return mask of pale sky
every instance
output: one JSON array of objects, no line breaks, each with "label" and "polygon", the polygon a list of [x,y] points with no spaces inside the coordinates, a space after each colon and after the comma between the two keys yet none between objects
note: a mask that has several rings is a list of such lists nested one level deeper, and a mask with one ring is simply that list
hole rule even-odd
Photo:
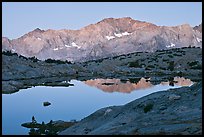
[{"label": "pale sky", "polygon": [[113,18],[130,17],[136,20],[144,21],[163,26],[174,26],[183,24],[187,23],[194,27],[202,22],[202,2],[2,2],[2,35],[11,39],[17,38],[37,28],[44,29],[42,30],[52,29],[56,30],[63,29],[79,29],[90,24],[94,24],[103,19],[113,17]]}]

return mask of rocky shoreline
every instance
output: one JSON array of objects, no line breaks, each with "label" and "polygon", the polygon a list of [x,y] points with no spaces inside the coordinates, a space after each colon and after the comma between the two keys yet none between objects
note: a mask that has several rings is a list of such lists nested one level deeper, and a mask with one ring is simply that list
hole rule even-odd
[{"label": "rocky shoreline", "polygon": [[122,106],[112,106],[100,109],[87,117],[83,119],[76,124],[59,133],[59,135],[201,135],[202,133],[202,82],[198,82],[190,87],[183,87],[175,89],[170,89],[166,91],[162,91],[154,93],[133,101],[129,103]]},{"label": "rocky shoreline", "polygon": [[[182,48],[178,49],[175,49],[159,51],[155,53],[139,52],[134,53],[115,57],[111,58],[99,59],[99,60],[80,63],[65,64],[52,63],[48,63],[44,61],[35,61],[27,59],[21,56],[15,55],[10,56],[2,54],[2,90],[5,94],[17,92],[21,89],[26,88],[33,86],[46,85],[53,85],[69,86],[68,83],[60,84],[60,82],[65,81],[69,81],[72,79],[82,80],[86,80],[98,78],[117,78],[123,80],[128,80],[132,78],[136,78],[147,77],[151,78],[151,82],[155,84],[159,83],[163,80],[167,81],[174,76],[178,76],[188,78],[196,82],[202,80],[202,53],[200,48]],[[167,56],[171,54],[175,56]]]}]

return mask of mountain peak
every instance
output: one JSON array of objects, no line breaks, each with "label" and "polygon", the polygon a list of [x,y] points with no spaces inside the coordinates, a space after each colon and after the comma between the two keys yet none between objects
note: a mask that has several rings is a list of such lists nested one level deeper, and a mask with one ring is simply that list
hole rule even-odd
[{"label": "mountain peak", "polygon": [[37,28],[33,30],[20,37],[21,38],[23,38],[29,36],[33,36],[38,35],[43,32],[45,32],[45,30],[41,30],[40,28]]},{"label": "mountain peak", "polygon": [[135,20],[130,17],[123,17],[121,18],[116,18],[116,20],[121,20],[128,21],[132,20],[133,21],[137,21]]},{"label": "mountain peak", "polygon": [[44,30],[39,29],[41,28],[37,28],[32,31],[34,32],[44,32]]},{"label": "mountain peak", "polygon": [[115,19],[113,18],[104,18],[104,19],[98,22],[98,23],[105,22],[113,21]]},{"label": "mountain peak", "polygon": [[123,19],[129,19],[134,20],[130,17],[123,17]]},{"label": "mountain peak", "polygon": [[119,21],[122,20],[120,21],[124,20],[123,21],[131,20],[135,20],[130,17],[126,17],[118,18],[114,18],[110,17],[112,18],[106,18],[98,22],[99,23],[104,22],[108,22]]}]

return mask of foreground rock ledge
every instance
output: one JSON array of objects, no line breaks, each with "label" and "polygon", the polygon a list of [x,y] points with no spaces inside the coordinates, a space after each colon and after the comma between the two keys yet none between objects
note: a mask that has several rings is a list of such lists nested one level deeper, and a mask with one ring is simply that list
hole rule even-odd
[{"label": "foreground rock ledge", "polygon": [[92,134],[111,135],[138,135],[153,134],[157,135],[162,134],[167,135],[183,134],[181,135],[198,134],[202,134],[202,96],[202,82],[200,82],[195,84],[190,87],[184,87],[176,89],[172,89],[165,91],[157,92],[144,97],[133,101],[125,105],[121,106],[114,106],[103,108],[99,110],[87,117],[83,119],[78,123],[63,131],[58,134],[60,135],[67,135],[74,134],[83,135],[87,134],[94,135]]}]

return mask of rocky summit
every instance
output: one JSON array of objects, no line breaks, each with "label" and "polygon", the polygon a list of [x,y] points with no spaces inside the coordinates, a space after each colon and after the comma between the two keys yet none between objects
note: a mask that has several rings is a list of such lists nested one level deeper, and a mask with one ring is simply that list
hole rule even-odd
[{"label": "rocky summit", "polygon": [[123,18],[107,18],[95,24],[91,24],[78,30],[68,30],[64,29],[60,30],[42,30],[38,28],[26,34],[19,38],[11,40],[5,37],[2,37],[2,51],[9,50],[27,57],[31,57],[35,56],[39,59],[44,60],[50,58],[55,59],[66,60],[74,62],[80,62],[107,57],[111,57],[134,52],[139,52],[144,51],[149,52],[153,52],[157,50],[166,49],[185,47],[192,46],[198,47],[202,47],[202,24],[196,27],[192,27],[188,24],[184,24],[176,26],[158,26],[154,24],[142,21],[135,20],[129,17],[125,17]]}]

